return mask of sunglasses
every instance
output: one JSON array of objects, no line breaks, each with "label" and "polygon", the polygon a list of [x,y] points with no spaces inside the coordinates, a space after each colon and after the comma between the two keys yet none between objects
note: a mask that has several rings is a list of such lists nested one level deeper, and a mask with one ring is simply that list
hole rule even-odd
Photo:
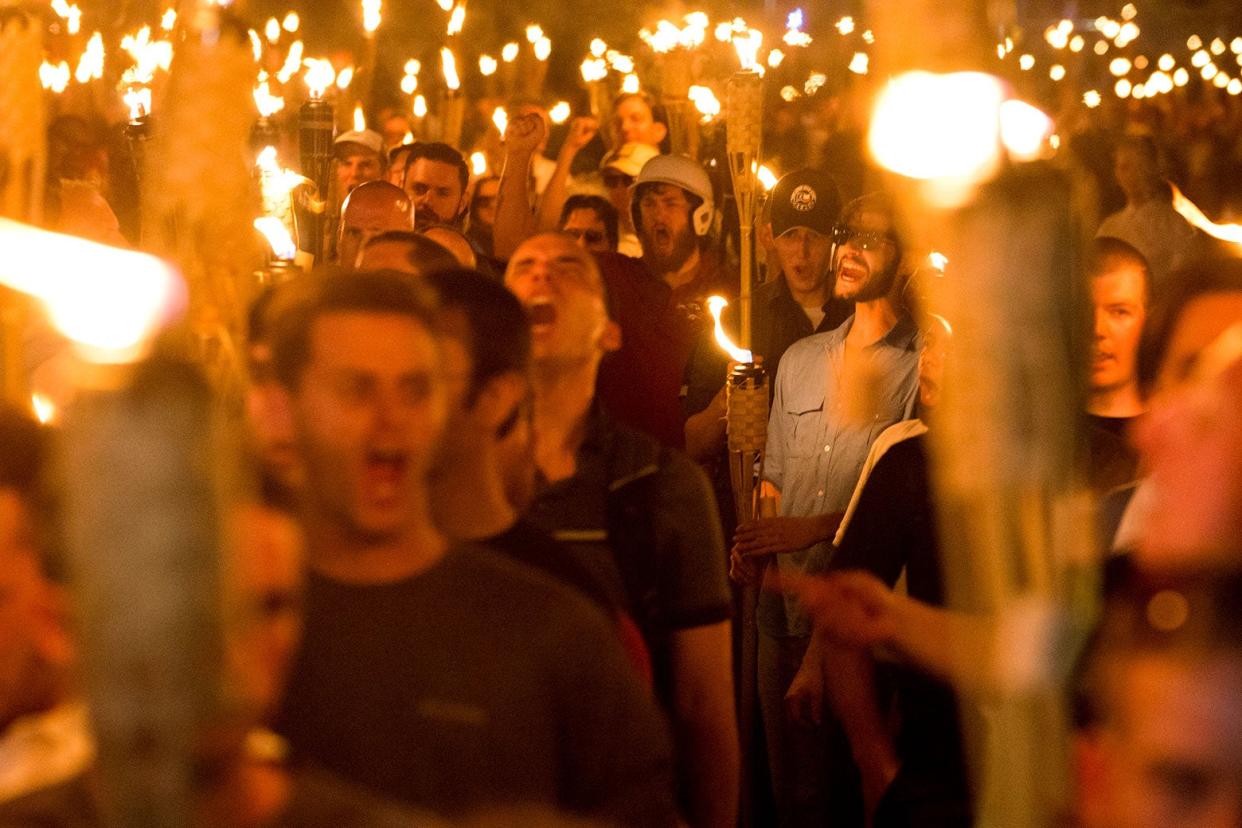
[{"label": "sunglasses", "polygon": [[571,228],[565,228],[563,231],[572,236],[589,244],[599,244],[605,242],[606,238],[605,234],[596,230],[586,230]]},{"label": "sunglasses", "polygon": [[835,225],[832,231],[832,241],[839,246],[849,243],[864,251],[871,251],[879,249],[885,244],[895,244],[894,240],[889,234],[872,231],[859,230],[846,225]]}]

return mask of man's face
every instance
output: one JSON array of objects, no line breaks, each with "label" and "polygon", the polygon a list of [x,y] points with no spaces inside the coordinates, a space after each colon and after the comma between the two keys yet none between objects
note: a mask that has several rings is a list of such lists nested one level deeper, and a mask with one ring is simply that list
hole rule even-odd
[{"label": "man's face", "polygon": [[274,712],[281,696],[290,665],[301,636],[304,550],[301,529],[291,517],[273,509],[252,503],[239,506],[232,516],[229,563],[229,597],[233,612],[227,630],[229,678],[236,694],[248,713],[265,719]]},{"label": "man's face", "polygon": [[1133,433],[1153,492],[1138,550],[1144,562],[1156,564],[1188,560],[1194,563],[1229,553],[1242,529],[1242,431],[1237,425],[1242,419],[1242,359],[1236,358],[1215,377],[1193,378],[1201,353],[1224,332],[1242,321],[1242,292],[1205,295],[1188,304],[1176,323],[1147,413],[1138,422]]},{"label": "man's face", "polygon": [[1099,828],[1130,828],[1236,826],[1242,823],[1242,704],[1242,657],[1219,654],[1204,661],[1193,661],[1165,654],[1144,654],[1130,657],[1114,668],[1121,673],[1114,689],[1115,720],[1100,735],[1099,797]]},{"label": "man's face", "polygon": [[418,157],[408,165],[405,178],[405,189],[414,201],[416,223],[419,229],[435,224],[457,225],[464,207],[464,194],[457,168],[449,164]]},{"label": "man's face", "polygon": [[460,458],[476,450],[480,437],[469,400],[472,363],[468,342],[470,334],[469,323],[462,311],[455,308],[440,309],[438,323],[443,334],[439,340],[448,417],[438,445],[432,473],[434,479],[438,470],[459,462]]},{"label": "man's face", "polygon": [[614,115],[616,126],[622,137],[622,143],[640,143],[657,146],[665,135],[666,129],[654,120],[654,115],[649,105],[639,97],[627,97],[616,109]]},{"label": "man's face", "polygon": [[1122,388],[1137,381],[1137,351],[1145,316],[1144,291],[1144,273],[1133,265],[1123,265],[1115,269],[1096,276],[1091,280],[1091,294],[1094,316],[1094,340],[1090,376],[1090,385],[1093,392]]},{"label": "man's face", "polygon": [[605,224],[599,217],[595,210],[588,208],[580,208],[571,211],[560,230],[576,238],[581,246],[588,251],[599,253],[609,252],[612,248],[610,247]]},{"label": "man's face", "polygon": [[619,215],[624,217],[630,215],[631,189],[635,179],[615,168],[607,168],[602,171],[602,178],[607,197],[612,204],[618,211]]},{"label": "man's face", "polygon": [[281,393],[271,365],[271,347],[266,341],[249,344],[249,374],[244,403],[248,434],[252,448],[266,471],[290,488],[298,489],[301,478],[301,467],[291,414],[287,404],[287,397]]},{"label": "man's face", "polygon": [[294,417],[307,472],[307,491],[313,513],[366,542],[379,542],[397,538],[410,522],[445,415],[445,399],[437,346],[430,332],[420,323],[403,315],[374,312],[346,311],[326,314],[315,321],[311,333],[311,356],[293,400]]},{"label": "man's face", "polygon": [[843,224],[850,230],[850,239],[838,243],[834,263],[835,283],[834,292],[836,297],[857,302],[875,301],[888,295],[892,288],[899,262],[895,242],[891,239],[892,223],[888,216],[878,212],[860,212]]},{"label": "man's face", "polygon": [[832,245],[830,237],[809,228],[795,227],[773,239],[782,272],[791,291],[799,298],[822,291],[830,273]]},{"label": "man's face", "polygon": [[570,239],[559,235],[545,234],[530,238],[520,246],[511,259],[506,275],[506,285],[523,304],[531,321],[532,351],[535,362],[573,364],[599,357],[610,325],[604,305],[602,280],[594,261],[588,253]]},{"label": "man's face", "polygon": [[381,172],[381,164],[378,154],[363,146],[350,143],[341,146],[338,150],[336,169],[338,192],[342,198],[352,192],[354,188],[363,183],[379,179]]},{"label": "man's face", "polygon": [[639,199],[639,211],[642,227],[638,228],[643,251],[643,257],[654,273],[661,274],[679,270],[696,250],[697,240],[691,224],[691,204],[684,190],[674,185],[659,183],[643,187]]},{"label": "man's face", "polygon": [[495,224],[496,216],[497,199],[499,188],[499,179],[487,179],[479,184],[472,200],[472,222],[477,223],[482,226],[491,228]]}]

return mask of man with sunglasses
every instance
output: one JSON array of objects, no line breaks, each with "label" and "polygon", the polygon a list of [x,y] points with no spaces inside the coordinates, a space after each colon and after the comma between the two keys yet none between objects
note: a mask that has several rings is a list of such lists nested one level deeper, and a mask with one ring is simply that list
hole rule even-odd
[{"label": "man with sunglasses", "polygon": [[[848,204],[833,232],[834,296],[855,302],[855,313],[834,330],[797,341],[784,353],[776,379],[763,474],[764,494],[775,498],[779,516],[745,523],[736,533],[731,562],[734,579],[753,582],[768,572],[785,575],[822,571],[827,565],[832,540],[874,439],[891,424],[912,417],[917,394],[917,367],[920,344],[916,325],[900,301],[904,279],[901,274],[902,249],[890,200],[870,194]],[[857,775],[841,727],[824,716],[824,679],[818,651],[808,647],[812,626],[796,597],[763,589],[759,605],[759,693],[778,813],[792,824],[846,824],[861,820],[861,799]]]},{"label": "man with sunglasses", "polygon": [[577,194],[567,199],[561,213],[559,228],[564,232],[575,237],[583,248],[593,253],[603,253],[616,252],[618,248],[618,237],[619,217],[616,209],[606,200],[600,196],[588,194]]}]

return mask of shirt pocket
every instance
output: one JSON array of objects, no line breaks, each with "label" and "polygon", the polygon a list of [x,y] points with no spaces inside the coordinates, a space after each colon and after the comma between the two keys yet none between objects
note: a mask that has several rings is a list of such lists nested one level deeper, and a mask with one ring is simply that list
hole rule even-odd
[{"label": "shirt pocket", "polygon": [[824,400],[823,396],[808,395],[800,398],[792,398],[785,401],[785,413],[790,425],[790,431],[788,443],[788,452],[790,457],[808,457],[815,454],[815,449],[820,440]]}]

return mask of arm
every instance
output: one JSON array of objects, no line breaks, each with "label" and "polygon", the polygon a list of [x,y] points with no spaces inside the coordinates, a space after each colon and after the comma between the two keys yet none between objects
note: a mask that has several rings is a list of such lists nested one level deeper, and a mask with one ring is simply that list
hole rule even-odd
[{"label": "arm", "polygon": [[498,191],[497,210],[493,233],[495,257],[507,262],[519,245],[534,232],[534,217],[530,208],[529,180],[531,159],[542,141],[545,130],[544,122],[538,113],[515,118],[508,126],[505,137],[505,161]]},{"label": "arm", "polygon": [[677,631],[671,635],[671,653],[673,680],[674,730],[677,747],[678,776],[689,798],[689,820],[692,826],[733,826],[736,821],[740,775],[740,753],[735,715],[732,682],[730,622],[726,621]]},{"label": "arm", "polygon": [[850,744],[852,754],[862,777],[864,798],[868,819],[872,818],[879,799],[895,777],[899,764],[894,744],[876,700],[874,664],[869,653],[863,649],[845,646],[831,641],[817,628],[807,651],[820,653],[824,679],[832,708],[842,724]]},{"label": "arm", "polygon": [[579,151],[594,138],[598,130],[598,122],[591,116],[575,118],[571,123],[568,133],[559,151],[556,168],[542,196],[538,210],[537,229],[542,230],[553,230],[558,228],[561,211],[568,196],[568,186],[572,165]]},{"label": "arm", "polygon": [[726,388],[722,386],[705,409],[687,417],[684,428],[686,443],[686,452],[694,459],[701,462],[709,460],[719,452],[726,437]]}]

